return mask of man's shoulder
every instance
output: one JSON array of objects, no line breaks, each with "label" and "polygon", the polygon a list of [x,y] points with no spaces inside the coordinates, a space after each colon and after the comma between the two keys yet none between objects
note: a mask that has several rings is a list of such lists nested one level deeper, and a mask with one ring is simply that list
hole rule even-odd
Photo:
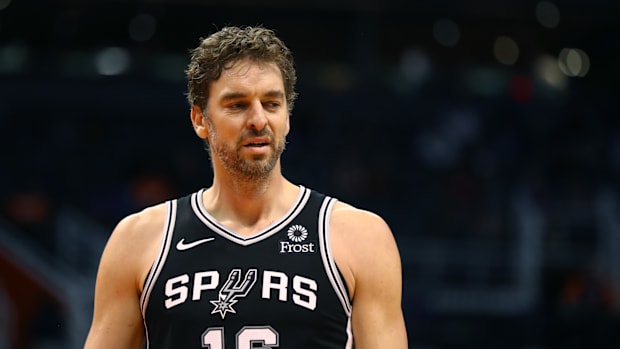
[{"label": "man's shoulder", "polygon": [[391,232],[385,220],[378,214],[372,211],[354,206],[354,205],[345,201],[342,201],[338,198],[311,188],[307,188],[319,195],[321,195],[335,199],[334,202],[331,214],[331,230],[354,230],[373,231],[377,229],[382,230],[387,230],[391,235]]},{"label": "man's shoulder", "polygon": [[128,215],[119,221],[109,238],[103,253],[101,260],[102,269],[108,270],[105,277],[111,277],[112,274],[119,272],[127,273],[132,285],[141,285],[138,281],[149,267],[154,257],[156,249],[163,231],[167,214],[167,210],[166,205],[162,203],[142,209],[138,212]]},{"label": "man's shoulder", "polygon": [[128,215],[121,219],[115,228],[113,234],[122,235],[128,238],[133,237],[138,238],[142,238],[151,233],[156,234],[160,232],[165,222],[168,212],[168,206],[166,202],[150,206],[149,206],[137,212]]},{"label": "man's shoulder", "polygon": [[170,203],[172,202],[176,202],[190,198],[193,195],[197,193],[195,192],[189,194],[176,196],[168,200],[145,207],[135,212],[129,214],[120,220],[116,228],[126,229],[143,228],[153,225],[162,225],[169,213]]},{"label": "man's shoulder", "polygon": [[389,227],[383,218],[378,214],[374,212],[356,207],[348,203],[340,201],[336,201],[331,214],[332,225],[332,229],[349,231],[354,230],[362,233],[367,232],[373,233],[378,230],[385,231],[389,231]]}]

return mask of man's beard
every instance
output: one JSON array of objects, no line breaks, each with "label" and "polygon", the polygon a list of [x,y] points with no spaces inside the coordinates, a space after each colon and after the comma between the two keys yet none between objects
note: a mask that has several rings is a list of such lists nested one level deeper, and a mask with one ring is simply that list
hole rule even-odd
[{"label": "man's beard", "polygon": [[[276,165],[285,148],[286,141],[284,136],[275,140],[274,133],[266,128],[260,131],[254,130],[249,130],[241,135],[236,143],[236,147],[230,147],[226,144],[218,141],[217,133],[214,128],[211,122],[207,120],[210,136],[209,144],[211,156],[215,156],[219,158],[225,169],[235,178],[242,181],[261,182],[269,177],[269,175]],[[241,155],[242,145],[245,139],[255,137],[268,137],[270,141],[269,147],[273,150],[266,158],[262,155],[244,159]]]}]

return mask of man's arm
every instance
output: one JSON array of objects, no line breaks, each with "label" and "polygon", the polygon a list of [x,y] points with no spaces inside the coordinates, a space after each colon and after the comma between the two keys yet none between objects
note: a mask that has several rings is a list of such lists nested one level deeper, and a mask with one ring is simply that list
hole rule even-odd
[{"label": "man's arm", "polygon": [[156,230],[161,232],[161,224],[157,210],[148,209],[146,211],[126,217],[119,223],[110,236],[102,255],[97,276],[95,291],[93,321],[83,349],[138,349],[142,348],[144,339],[144,327],[139,302],[141,288],[140,283],[148,264],[149,250],[151,252]]},{"label": "man's arm", "polygon": [[407,334],[402,309],[402,273],[400,256],[391,230],[382,218],[370,212],[357,209],[344,205],[335,208],[332,218],[332,228],[335,235],[337,252],[344,267],[343,273],[351,290],[353,300],[352,315],[352,331],[356,349],[406,349],[408,345]]}]

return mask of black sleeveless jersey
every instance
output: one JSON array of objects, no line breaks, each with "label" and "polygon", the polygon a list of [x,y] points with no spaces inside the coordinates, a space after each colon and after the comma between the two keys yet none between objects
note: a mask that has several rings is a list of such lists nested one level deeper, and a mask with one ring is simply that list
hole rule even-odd
[{"label": "black sleeveless jersey", "polygon": [[335,264],[330,248],[329,221],[334,199],[301,186],[295,203],[283,217],[266,228],[249,237],[237,234],[219,223],[205,210],[201,198],[204,190],[167,203],[168,215],[159,252],[146,279],[140,302],[146,330],[146,348],[151,349],[182,349],[197,348],[222,349],[279,348],[292,349],[335,349],[354,348],[350,324],[351,305],[345,283]]}]

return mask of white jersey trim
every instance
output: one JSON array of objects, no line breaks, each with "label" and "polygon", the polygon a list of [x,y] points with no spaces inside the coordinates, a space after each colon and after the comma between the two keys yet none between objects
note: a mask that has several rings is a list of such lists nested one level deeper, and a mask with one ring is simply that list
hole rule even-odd
[{"label": "white jersey trim", "polygon": [[351,316],[349,316],[347,323],[346,334],[347,332],[347,341],[345,347],[345,349],[350,349],[354,348],[354,344],[352,331]]},{"label": "white jersey trim", "polygon": [[351,302],[343,280],[339,273],[331,250],[330,235],[330,231],[329,227],[333,206],[337,200],[333,198],[326,197],[319,212],[318,232],[321,256],[322,257],[325,270],[335,292],[342,304],[344,310],[350,319],[351,313]]},{"label": "white jersey trim", "polygon": [[192,208],[195,214],[206,226],[219,235],[233,242],[243,246],[247,246],[268,238],[277,233],[293,220],[303,209],[311,196],[311,190],[299,185],[300,190],[294,203],[286,214],[282,218],[251,236],[242,236],[220,224],[215,218],[208,213],[203,204],[202,197],[204,189],[192,194],[191,201]]},{"label": "white jersey trim", "polygon": [[145,335],[147,348],[149,348],[149,341],[148,328],[146,322],[146,312],[151,292],[156,281],[165,263],[170,249],[176,218],[177,204],[177,200],[172,200],[167,202],[167,215],[163,229],[161,243],[157,254],[144,283],[144,287],[140,297],[140,306],[146,333]]}]

